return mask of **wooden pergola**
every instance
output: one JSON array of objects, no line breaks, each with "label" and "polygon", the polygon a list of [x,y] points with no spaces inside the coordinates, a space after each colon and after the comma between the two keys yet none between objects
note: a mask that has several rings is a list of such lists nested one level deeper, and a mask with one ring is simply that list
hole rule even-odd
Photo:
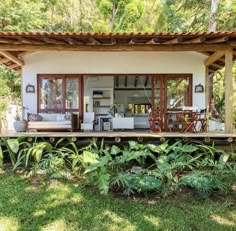
[{"label": "wooden pergola", "polygon": [[206,100],[206,105],[209,105],[209,76],[214,75],[215,72],[225,67],[225,118],[228,118],[225,122],[225,133],[233,133],[233,79],[232,70],[233,62],[236,58],[236,32],[200,33],[177,33],[173,34],[167,33],[129,33],[115,33],[58,33],[6,32],[0,32],[0,64],[4,65],[8,68],[15,71],[20,72],[24,62],[22,58],[26,54],[38,51],[94,51],[98,52],[149,51],[163,51],[167,52],[190,51],[198,52],[206,56],[204,63],[206,70],[205,78]]}]

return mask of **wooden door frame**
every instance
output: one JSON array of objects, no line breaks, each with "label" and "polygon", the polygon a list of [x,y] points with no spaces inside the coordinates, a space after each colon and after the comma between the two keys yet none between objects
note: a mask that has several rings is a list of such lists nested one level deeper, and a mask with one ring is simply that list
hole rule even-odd
[{"label": "wooden door frame", "polygon": [[[79,118],[82,118],[83,116],[83,108],[84,104],[83,99],[84,96],[83,77],[84,79],[83,75],[79,74],[37,74],[37,113],[39,113],[43,110],[40,110],[40,97],[41,81],[39,81],[43,78],[59,78],[63,80],[64,82],[66,79],[67,78],[76,78],[78,79],[79,89],[78,88],[79,94],[79,100],[78,104],[79,106],[79,110],[75,109],[72,109],[69,111],[74,112],[78,112],[79,114]],[[63,99],[65,99],[66,89],[66,84],[63,84],[62,87],[62,95]],[[63,106],[61,110],[59,110],[60,112],[65,113],[66,109],[66,106],[64,100],[62,106]],[[50,111],[53,111],[53,109],[50,109]],[[43,111],[45,111],[44,109]]]},{"label": "wooden door frame", "polygon": [[[160,102],[164,102],[162,103],[164,104],[160,103],[160,117],[162,118],[161,123],[161,129],[163,130],[167,129],[165,127],[165,121],[163,124],[163,117],[165,113],[167,110],[167,87],[166,80],[172,78],[179,78],[181,77],[185,79],[189,78],[189,87],[190,105],[187,106],[191,106],[193,101],[193,94],[192,96],[193,88],[192,84],[193,82],[193,74],[186,74],[175,73],[177,74],[171,73],[173,74],[155,74],[151,75],[152,77],[152,104],[154,108],[155,92],[155,80],[156,78],[160,79]],[[155,110],[155,108],[152,109]]]}]

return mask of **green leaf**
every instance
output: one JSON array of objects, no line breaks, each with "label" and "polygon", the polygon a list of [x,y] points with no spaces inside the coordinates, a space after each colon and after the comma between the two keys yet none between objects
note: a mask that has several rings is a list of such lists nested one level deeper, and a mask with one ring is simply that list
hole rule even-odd
[{"label": "green leaf", "polygon": [[0,168],[4,167],[3,166],[3,153],[1,145],[0,147]]},{"label": "green leaf", "polygon": [[183,145],[182,150],[182,152],[187,153],[191,153],[199,149],[195,146],[191,145],[184,144],[186,145]]},{"label": "green leaf", "polygon": [[110,179],[111,175],[107,173],[102,173],[98,175],[97,182],[96,181],[99,190],[101,194],[107,195],[109,189]]},{"label": "green leaf", "polygon": [[228,160],[230,156],[230,153],[225,153],[221,154],[219,161],[221,163],[226,163]]},{"label": "green leaf", "polygon": [[132,150],[136,150],[138,145],[139,145],[138,142],[134,141],[128,141],[129,145],[129,149]]},{"label": "green leaf", "polygon": [[8,146],[11,150],[12,152],[16,154],[19,150],[19,143],[17,139],[8,139],[7,142]]},{"label": "green leaf", "polygon": [[116,155],[121,152],[121,150],[118,146],[114,145],[112,145],[111,149],[111,153],[112,155]]},{"label": "green leaf", "polygon": [[98,163],[98,160],[99,156],[95,153],[87,151],[83,151],[82,157],[81,160],[83,164],[91,164]]}]

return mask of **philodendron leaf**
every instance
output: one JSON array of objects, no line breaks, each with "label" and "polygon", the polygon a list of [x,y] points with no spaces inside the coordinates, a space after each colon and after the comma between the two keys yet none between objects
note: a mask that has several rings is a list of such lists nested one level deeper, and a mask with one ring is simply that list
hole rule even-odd
[{"label": "philodendron leaf", "polygon": [[118,146],[114,145],[111,147],[111,153],[112,155],[116,155],[121,152],[120,148]]},{"label": "philodendron leaf", "polygon": [[8,138],[7,143],[12,152],[16,154],[19,150],[19,143],[17,139],[9,139]]},{"label": "philodendron leaf", "polygon": [[182,152],[187,153],[191,153],[199,149],[195,146],[191,145],[183,145],[182,150]]},{"label": "philodendron leaf", "polygon": [[81,159],[84,164],[93,164],[98,162],[98,160],[99,156],[95,153],[94,153],[87,151],[83,151],[82,157]]},{"label": "philodendron leaf", "polygon": [[130,150],[136,150],[138,145],[138,142],[134,141],[128,141]]},{"label": "philodendron leaf", "polygon": [[110,179],[111,175],[107,173],[100,173],[98,176],[97,181],[96,183],[101,194],[107,195],[106,194],[108,193],[109,189]]},{"label": "philodendron leaf", "polygon": [[230,153],[225,153],[221,154],[219,161],[221,163],[226,163],[228,160],[230,156]]}]

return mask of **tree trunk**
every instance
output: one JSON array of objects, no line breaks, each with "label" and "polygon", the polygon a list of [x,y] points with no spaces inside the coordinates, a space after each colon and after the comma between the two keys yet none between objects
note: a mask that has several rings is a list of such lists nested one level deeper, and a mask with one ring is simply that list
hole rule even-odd
[{"label": "tree trunk", "polygon": [[218,7],[218,0],[211,0],[211,8],[209,18],[209,32],[216,32],[217,23],[215,17]]},{"label": "tree trunk", "polygon": [[[215,16],[218,8],[218,0],[211,0],[211,7],[209,17],[209,26],[208,31],[211,32],[216,32],[217,23],[216,20]],[[213,88],[213,81],[214,75],[212,75],[209,79],[209,98],[210,102],[208,103],[210,104],[209,107],[211,113],[213,117],[218,116],[219,114],[216,109],[214,101]]]}]

